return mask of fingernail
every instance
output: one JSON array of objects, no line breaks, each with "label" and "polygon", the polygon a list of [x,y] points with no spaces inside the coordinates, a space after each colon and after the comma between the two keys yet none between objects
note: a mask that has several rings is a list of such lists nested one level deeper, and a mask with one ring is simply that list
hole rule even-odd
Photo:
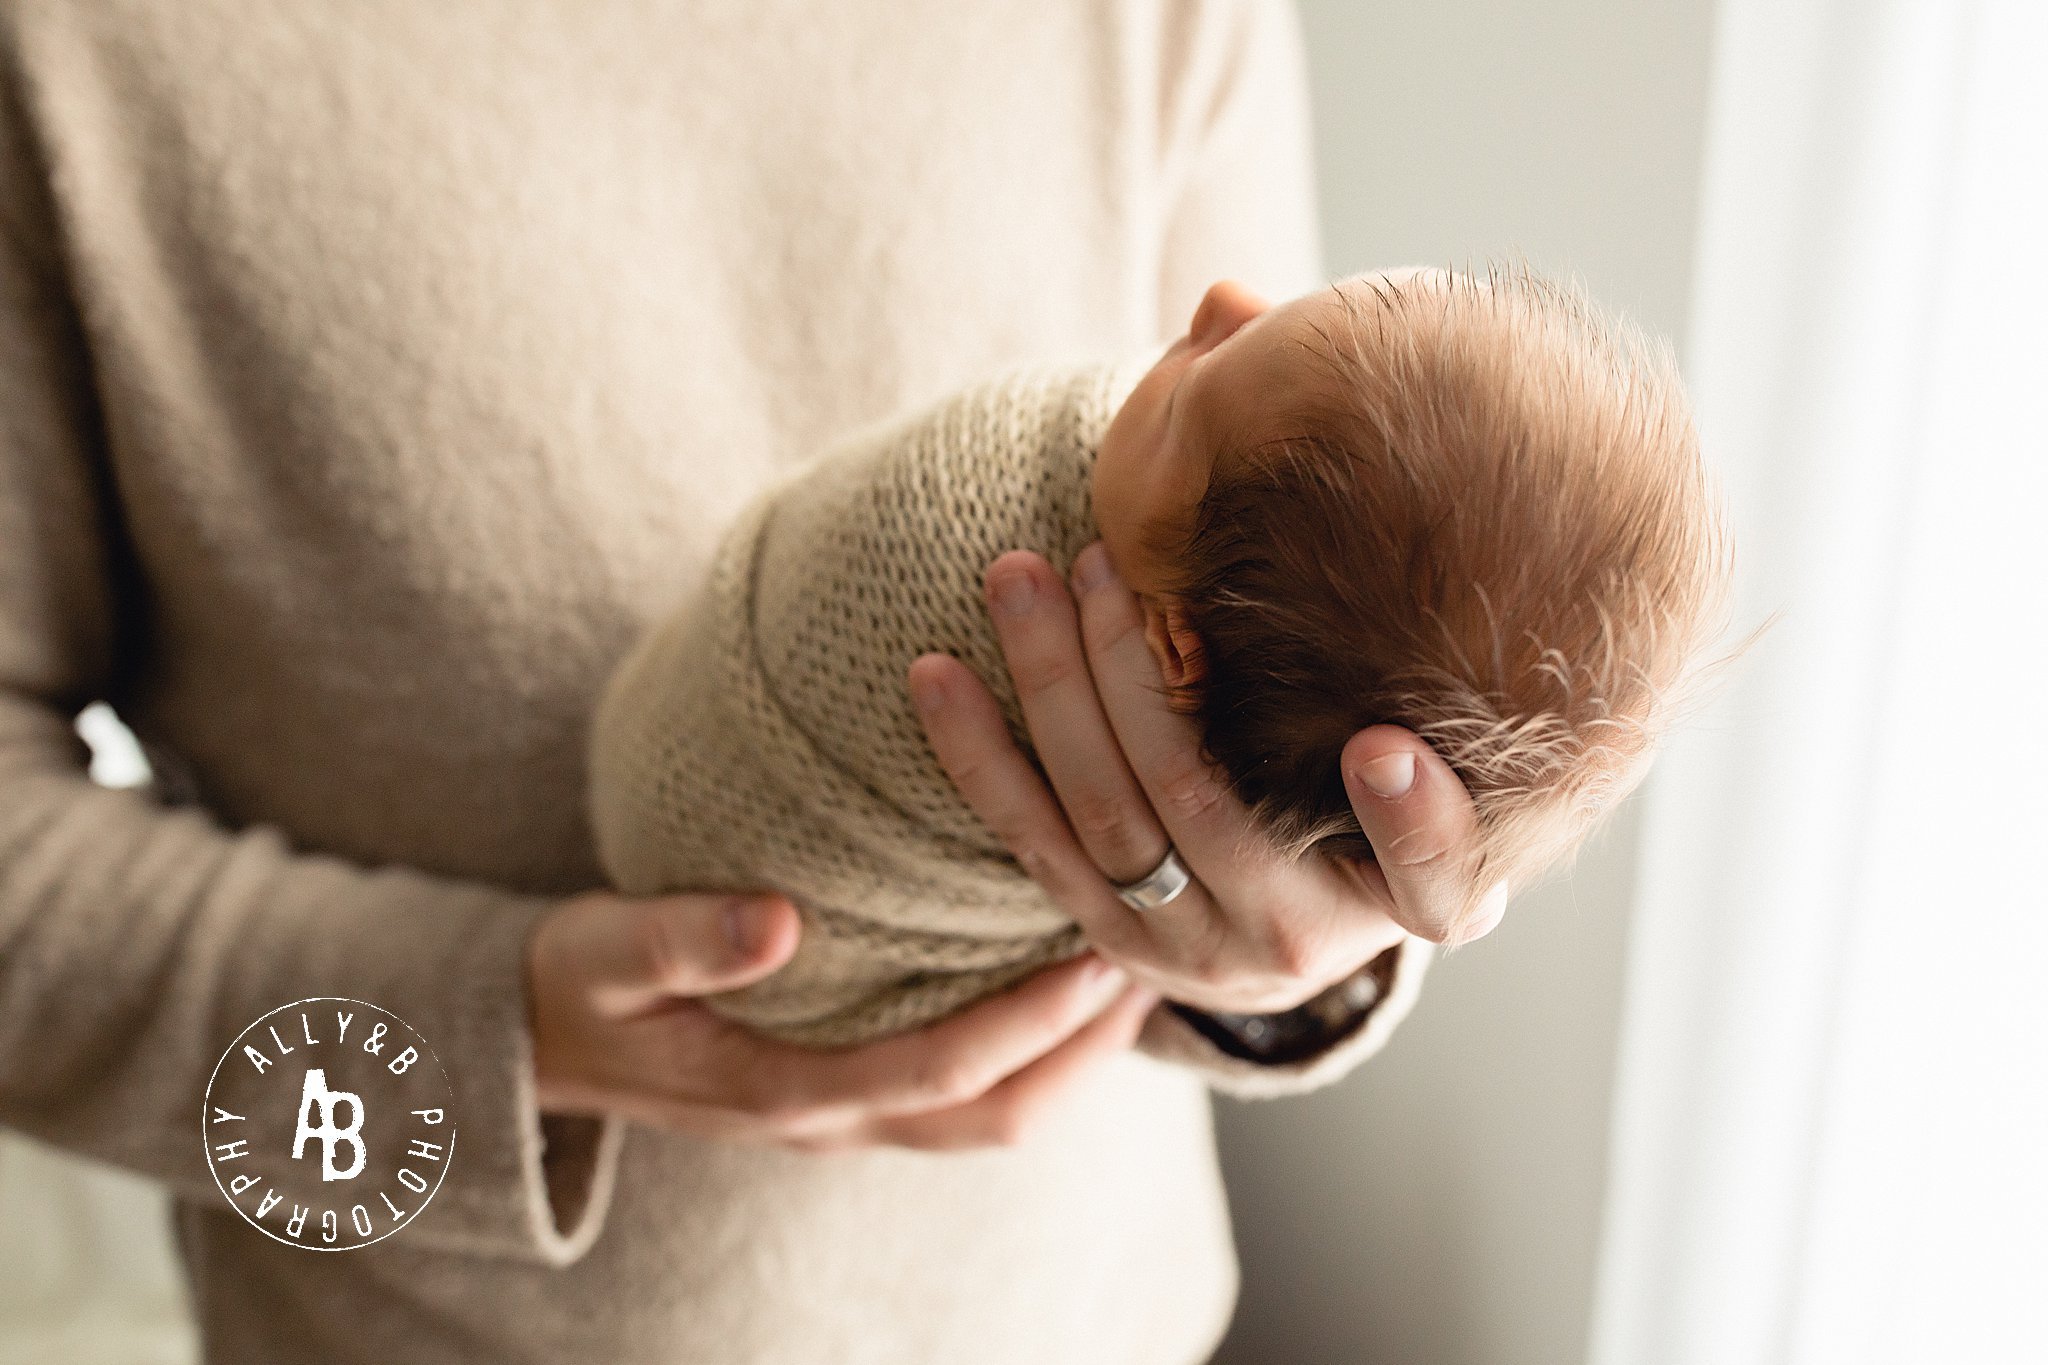
[{"label": "fingernail", "polygon": [[1474,941],[1492,931],[1504,917],[1508,896],[1508,887],[1504,880],[1494,884],[1479,901],[1472,915],[1456,939],[1456,944],[1460,945]]},{"label": "fingernail", "polygon": [[921,715],[929,715],[941,708],[947,701],[944,686],[935,678],[925,675],[911,681],[910,687],[913,703]]},{"label": "fingernail", "polygon": [[1028,572],[1014,571],[999,576],[992,586],[992,594],[996,608],[1005,616],[1020,617],[1032,609],[1037,596],[1036,586]]},{"label": "fingernail", "polygon": [[1115,576],[1108,554],[1099,540],[1086,547],[1076,559],[1072,568],[1072,580],[1077,592],[1089,592],[1111,581]]},{"label": "fingernail", "polygon": [[735,956],[742,961],[751,960],[756,954],[765,936],[764,917],[759,908],[761,901],[759,897],[739,897],[727,902],[723,914],[724,931]]},{"label": "fingernail", "polygon": [[1401,751],[1361,764],[1355,771],[1357,781],[1380,797],[1387,799],[1400,798],[1413,788],[1415,777],[1415,759],[1412,752]]}]

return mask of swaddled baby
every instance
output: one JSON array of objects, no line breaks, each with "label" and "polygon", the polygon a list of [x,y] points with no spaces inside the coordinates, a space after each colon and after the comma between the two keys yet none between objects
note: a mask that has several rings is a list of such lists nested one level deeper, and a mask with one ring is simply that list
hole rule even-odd
[{"label": "swaddled baby", "polygon": [[[1059,573],[1097,536],[1143,605],[1163,681],[1255,817],[1297,856],[1371,857],[1346,795],[1338,758],[1349,736],[1377,722],[1409,726],[1434,746],[1473,793],[1483,884],[1523,885],[1577,844],[1599,813],[1635,783],[1722,596],[1726,558],[1682,391],[1666,355],[1568,290],[1512,269],[1475,277],[1420,270],[1358,277],[1264,311],[1230,284],[1210,290],[1184,338],[1133,360],[1022,369],[853,436],[747,506],[719,545],[705,587],[640,641],[607,688],[596,720],[592,772],[594,829],[606,869],[624,892],[775,889],[805,918],[796,957],[766,981],[704,1002],[760,1032],[802,1044],[849,1045],[925,1024],[1085,947],[1078,931],[961,800],[929,749],[905,688],[907,665],[928,650],[954,653],[988,682],[1026,753],[1030,744],[981,594],[985,567],[1006,549],[1039,550]],[[1148,1022],[1140,1047],[1181,1056],[1201,1050],[1164,1006]]]}]

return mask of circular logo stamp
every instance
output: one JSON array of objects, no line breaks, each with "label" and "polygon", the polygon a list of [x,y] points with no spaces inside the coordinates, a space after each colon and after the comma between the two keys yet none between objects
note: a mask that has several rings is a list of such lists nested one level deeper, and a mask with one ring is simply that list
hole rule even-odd
[{"label": "circular logo stamp", "polygon": [[438,1189],[454,1151],[455,1129],[448,1077],[423,1038],[396,1015],[364,1001],[313,997],[277,1008],[252,1023],[235,1039],[213,1071],[206,1093],[203,1129],[208,1166],[224,1196],[251,1225],[280,1243],[315,1250],[350,1250],[379,1241],[419,1215]]}]

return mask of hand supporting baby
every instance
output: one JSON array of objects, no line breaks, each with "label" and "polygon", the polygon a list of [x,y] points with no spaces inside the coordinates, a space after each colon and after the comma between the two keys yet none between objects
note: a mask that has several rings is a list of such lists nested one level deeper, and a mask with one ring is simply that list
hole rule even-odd
[{"label": "hand supporting baby", "polygon": [[[1378,865],[1282,859],[1260,838],[1220,774],[1203,761],[1192,721],[1167,707],[1137,601],[1096,545],[1075,560],[1075,599],[1041,556],[1017,551],[995,561],[986,584],[1002,648],[1051,789],[1012,742],[993,697],[969,667],[944,654],[915,662],[908,678],[934,750],[966,801],[1088,935],[1095,951],[1054,967],[947,1020],[863,1047],[819,1052],[762,1038],[691,1001],[768,977],[796,951],[797,912],[780,897],[583,895],[540,920],[528,949],[528,983],[540,1104],[547,1113],[613,1114],[703,1137],[820,1151],[885,1145],[939,1150],[1020,1142],[1099,1061],[1129,1046],[1159,997],[1214,1011],[1268,1013],[1289,1009],[1353,973],[1410,933],[1438,943],[1476,897],[1471,872],[1472,801],[1450,769],[1412,732],[1385,725],[1359,732],[1343,752],[1347,786]],[[1170,838],[1198,879],[1175,900],[1143,916],[1125,908],[1110,883],[1138,878],[1159,862]],[[1496,891],[1470,919],[1473,938],[1497,924],[1504,899]]]},{"label": "hand supporting baby", "polygon": [[[1270,1013],[1292,1008],[1353,973],[1409,934],[1439,943],[1463,917],[1467,942],[1493,929],[1505,908],[1505,889],[1476,887],[1470,852],[1475,825],[1471,798],[1450,768],[1414,733],[1384,724],[1357,733],[1342,753],[1346,788],[1378,863],[1353,865],[1322,858],[1286,861],[1263,839],[1220,773],[1203,759],[1194,721],[1169,709],[1139,604],[1098,542],[1076,558],[1072,595],[1042,556],[1019,550],[991,564],[985,584],[1004,655],[1050,789],[1012,740],[990,691],[964,663],[943,654],[925,655],[909,669],[909,683],[935,752],[963,796],[1033,877],[1084,930],[1095,950],[1168,999],[1211,1011]],[[1111,884],[1139,879],[1161,861],[1170,840],[1197,879],[1178,899],[1143,915],[1126,908]]]},{"label": "hand supporting baby", "polygon": [[539,921],[527,947],[527,983],[538,1099],[543,1113],[615,1116],[704,1138],[819,1152],[878,1146],[941,1150],[1014,1145],[1025,1137],[1096,1062],[1129,1046],[1158,997],[1091,952],[1059,964],[948,1019],[893,1038],[845,1050],[812,1050],[763,1038],[693,1002],[694,998],[756,982],[786,963],[796,948],[800,925],[795,907],[781,897],[687,894],[634,898],[598,890],[567,900]]}]

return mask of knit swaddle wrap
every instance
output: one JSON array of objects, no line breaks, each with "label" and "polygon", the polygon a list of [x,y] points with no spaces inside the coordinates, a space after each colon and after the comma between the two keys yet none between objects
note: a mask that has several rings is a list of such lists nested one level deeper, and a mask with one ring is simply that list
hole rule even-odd
[{"label": "knit swaddle wrap", "polygon": [[904,684],[909,663],[930,650],[960,657],[989,685],[1024,752],[1031,748],[981,591],[985,567],[1006,549],[1037,549],[1061,573],[1096,535],[1089,482],[1103,431],[1145,367],[1129,361],[1018,372],[971,388],[913,417],[860,433],[748,505],[718,545],[703,589],[644,636],[608,684],[594,726],[590,800],[599,853],[617,888],[632,895],[678,890],[779,890],[798,906],[804,926],[795,958],[761,983],[704,999],[709,1008],[767,1035],[806,1045],[850,1046],[929,1023],[1086,947],[1078,930],[963,802],[930,750]]}]

